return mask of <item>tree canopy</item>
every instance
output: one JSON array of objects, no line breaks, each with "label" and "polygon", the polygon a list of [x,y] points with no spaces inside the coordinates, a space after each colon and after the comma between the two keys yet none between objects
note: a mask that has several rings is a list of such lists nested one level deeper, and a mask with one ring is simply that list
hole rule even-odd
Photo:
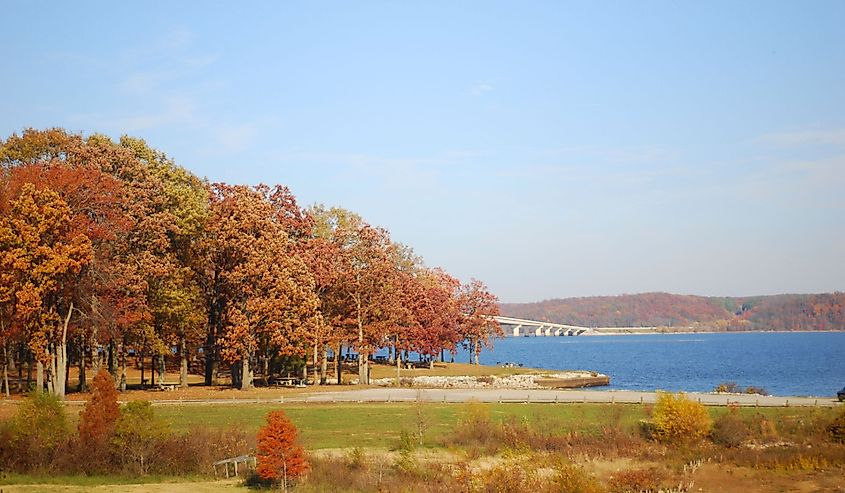
[{"label": "tree canopy", "polygon": [[186,385],[190,366],[205,372],[206,383],[213,384],[222,368],[231,370],[233,386],[250,388],[257,368],[267,380],[273,368],[313,368],[315,384],[327,381],[327,361],[331,356],[337,369],[344,350],[356,352],[360,382],[368,383],[370,355],[387,347],[392,361],[410,350],[431,360],[464,344],[475,355],[501,331],[491,317],[499,313],[496,299],[479,280],[464,284],[441,269],[429,267],[406,246],[393,242],[388,231],[343,208],[319,206],[300,207],[293,192],[283,185],[236,185],[203,181],[139,138],[124,136],[117,141],[100,134],[86,136],[57,129],[29,129],[0,141],[0,347],[14,359],[38,364],[38,388],[63,397],[68,364],[79,363],[80,389],[85,387],[85,367],[107,368],[117,386],[124,388],[127,356],[150,356],[161,376],[167,359],[179,355],[181,385]]}]

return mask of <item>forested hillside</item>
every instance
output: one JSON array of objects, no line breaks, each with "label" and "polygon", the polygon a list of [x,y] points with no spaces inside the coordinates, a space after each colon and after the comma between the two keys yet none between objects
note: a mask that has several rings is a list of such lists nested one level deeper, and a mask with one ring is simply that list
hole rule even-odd
[{"label": "forested hillside", "polygon": [[509,316],[596,327],[613,327],[650,326],[680,328],[692,327],[705,330],[845,330],[845,292],[818,294],[792,294],[750,297],[709,297],[653,293],[629,295],[590,297],[547,300],[535,303],[501,304],[502,313]]}]

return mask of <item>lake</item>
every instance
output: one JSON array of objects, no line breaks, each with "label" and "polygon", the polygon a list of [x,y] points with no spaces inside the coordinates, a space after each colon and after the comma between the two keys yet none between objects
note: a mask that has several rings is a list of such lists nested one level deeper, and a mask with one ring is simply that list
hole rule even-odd
[{"label": "lake", "polygon": [[[771,395],[796,396],[832,396],[845,385],[845,332],[794,333],[756,333],[676,334],[555,337],[515,337],[496,340],[494,350],[481,351],[481,364],[495,365],[499,362],[513,362],[540,368],[590,370],[609,375],[612,383],[608,388],[629,390],[712,391],[719,383],[732,381],[743,387],[752,386],[765,388]],[[467,354],[462,352],[456,361],[467,361]]]}]

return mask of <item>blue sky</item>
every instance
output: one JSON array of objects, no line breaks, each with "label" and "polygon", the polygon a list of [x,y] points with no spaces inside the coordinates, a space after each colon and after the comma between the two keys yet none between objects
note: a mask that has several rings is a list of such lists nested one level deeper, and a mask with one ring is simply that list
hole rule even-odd
[{"label": "blue sky", "polygon": [[736,295],[845,290],[845,15],[845,2],[480,2],[264,2],[243,7],[235,2],[59,3],[11,1],[3,9],[0,136],[31,127],[61,126],[73,131],[139,136],[211,181],[286,183],[305,205],[317,202],[345,207],[390,230],[395,240],[411,245],[431,266],[441,266],[461,278],[480,277],[504,301],[655,291],[713,295]]}]

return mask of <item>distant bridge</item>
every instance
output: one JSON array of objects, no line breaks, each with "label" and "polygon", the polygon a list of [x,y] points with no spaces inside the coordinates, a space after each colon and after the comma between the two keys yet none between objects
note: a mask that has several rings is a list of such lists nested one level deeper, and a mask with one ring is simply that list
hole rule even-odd
[{"label": "distant bridge", "polygon": [[524,319],[500,316],[490,317],[504,327],[505,335],[514,337],[525,336],[568,336],[627,333],[647,333],[656,331],[656,327],[587,327]]},{"label": "distant bridge", "polygon": [[505,328],[505,332],[507,336],[573,336],[585,334],[593,332],[593,328],[547,322],[499,316],[491,317]]}]

